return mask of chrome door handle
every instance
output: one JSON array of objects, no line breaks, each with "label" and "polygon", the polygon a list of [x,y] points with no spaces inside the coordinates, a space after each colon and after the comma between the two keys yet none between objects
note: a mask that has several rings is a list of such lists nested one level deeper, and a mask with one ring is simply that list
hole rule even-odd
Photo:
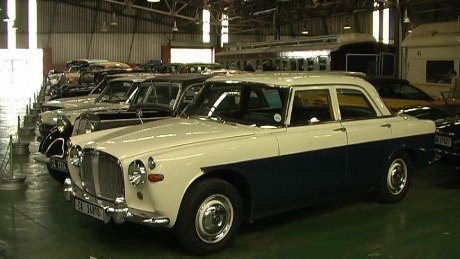
[{"label": "chrome door handle", "polygon": [[340,131],[345,132],[346,130],[346,128],[342,127],[340,128],[333,129],[333,131]]},{"label": "chrome door handle", "polygon": [[379,125],[382,127],[386,127],[390,128],[391,126],[391,124],[390,123],[386,123],[386,124]]}]

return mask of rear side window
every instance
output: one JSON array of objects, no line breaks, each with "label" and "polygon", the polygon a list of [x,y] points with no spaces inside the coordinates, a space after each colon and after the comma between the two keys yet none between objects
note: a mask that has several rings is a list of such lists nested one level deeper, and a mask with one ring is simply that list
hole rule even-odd
[{"label": "rear side window", "polygon": [[339,106],[340,114],[342,120],[365,119],[377,117],[377,114],[367,97],[363,92],[357,89],[339,88],[337,91],[337,95]]}]

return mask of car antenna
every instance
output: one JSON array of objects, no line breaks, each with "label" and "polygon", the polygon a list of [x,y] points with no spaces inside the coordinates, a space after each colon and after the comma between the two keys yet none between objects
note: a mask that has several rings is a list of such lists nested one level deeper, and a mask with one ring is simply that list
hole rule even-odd
[{"label": "car antenna", "polygon": [[141,124],[143,124],[142,115],[142,109],[138,108],[136,110],[136,114],[139,118],[141,122]]}]

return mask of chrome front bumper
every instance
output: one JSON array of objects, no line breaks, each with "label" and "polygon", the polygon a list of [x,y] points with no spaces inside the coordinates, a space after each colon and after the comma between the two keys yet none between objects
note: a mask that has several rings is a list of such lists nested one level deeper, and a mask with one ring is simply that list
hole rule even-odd
[{"label": "chrome front bumper", "polygon": [[33,158],[37,163],[48,164],[50,163],[50,158],[48,157],[44,154],[40,154],[33,157]]},{"label": "chrome front bumper", "polygon": [[126,203],[124,197],[118,197],[114,202],[98,199],[95,197],[89,195],[75,185],[70,178],[66,178],[63,187],[64,196],[65,200],[70,202],[75,200],[75,198],[82,200],[95,206],[102,207],[105,213],[104,222],[109,223],[111,219],[118,224],[122,224],[128,221],[144,225],[153,226],[168,226],[170,219],[155,213],[128,208]]}]

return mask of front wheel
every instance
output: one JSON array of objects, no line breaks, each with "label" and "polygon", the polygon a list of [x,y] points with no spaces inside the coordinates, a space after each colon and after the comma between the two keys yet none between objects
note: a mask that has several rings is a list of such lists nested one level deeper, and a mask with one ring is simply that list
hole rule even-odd
[{"label": "front wheel", "polygon": [[229,246],[232,242],[239,230],[242,220],[242,203],[240,195],[234,187],[226,181],[219,179],[209,179],[194,184],[186,193],[182,202],[174,229],[175,235],[177,239],[185,249],[193,253],[202,255],[216,252]]},{"label": "front wheel", "polygon": [[53,169],[48,165],[47,166],[48,172],[53,179],[62,184],[63,184],[64,180],[70,175],[67,173],[66,173]]},{"label": "front wheel", "polygon": [[385,173],[381,180],[377,190],[378,199],[382,202],[389,203],[393,203],[401,201],[404,198],[408,191],[412,176],[413,170],[410,158],[404,153],[397,153],[392,157]]}]

